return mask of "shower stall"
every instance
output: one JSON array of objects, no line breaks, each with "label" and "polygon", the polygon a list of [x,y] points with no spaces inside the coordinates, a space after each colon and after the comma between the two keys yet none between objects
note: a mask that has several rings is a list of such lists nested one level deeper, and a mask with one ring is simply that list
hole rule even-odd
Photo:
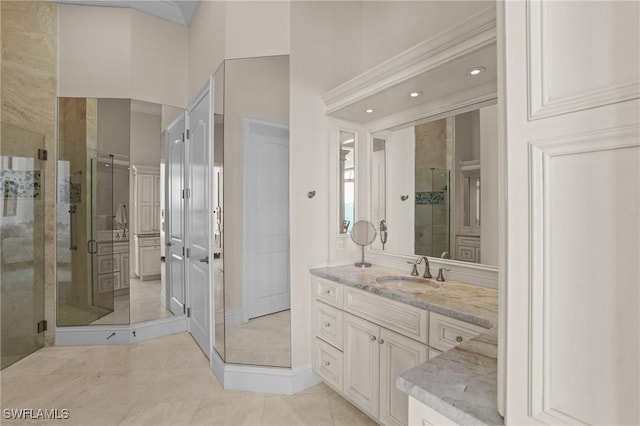
[{"label": "shower stall", "polygon": [[442,257],[444,253],[450,253],[450,174],[449,170],[430,167],[420,170],[416,167],[415,220],[415,253],[435,257]]},{"label": "shower stall", "polygon": [[2,123],[1,132],[1,162],[0,183],[3,195],[2,212],[0,219],[1,251],[0,278],[1,322],[0,336],[1,368],[4,368],[40,348],[44,345],[44,229],[45,207],[44,169],[43,160],[45,136],[6,123]]}]

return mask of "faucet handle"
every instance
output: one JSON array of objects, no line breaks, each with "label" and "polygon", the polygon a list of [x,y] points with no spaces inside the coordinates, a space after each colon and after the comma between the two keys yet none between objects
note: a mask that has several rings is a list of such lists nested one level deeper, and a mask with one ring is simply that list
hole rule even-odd
[{"label": "faucet handle", "polygon": [[419,274],[417,270],[417,262],[407,261],[407,263],[413,265],[412,271],[411,274],[413,276],[418,276]]},{"label": "faucet handle", "polygon": [[449,271],[452,269],[446,268],[439,268],[439,271],[438,276],[436,279],[436,281],[443,282],[445,281],[445,278],[443,274],[443,271]]}]

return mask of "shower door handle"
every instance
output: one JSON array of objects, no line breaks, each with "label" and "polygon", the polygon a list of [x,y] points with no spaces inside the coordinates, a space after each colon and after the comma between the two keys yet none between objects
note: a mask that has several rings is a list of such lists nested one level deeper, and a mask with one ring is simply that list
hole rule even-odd
[{"label": "shower door handle", "polygon": [[98,248],[98,244],[96,240],[92,239],[87,242],[87,252],[90,254],[97,254]]}]

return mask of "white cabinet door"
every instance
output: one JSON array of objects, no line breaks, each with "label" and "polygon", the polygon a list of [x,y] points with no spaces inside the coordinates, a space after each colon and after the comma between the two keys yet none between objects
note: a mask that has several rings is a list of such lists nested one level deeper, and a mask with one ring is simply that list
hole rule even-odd
[{"label": "white cabinet door", "polygon": [[427,346],[385,329],[381,329],[378,341],[380,349],[380,413],[379,422],[384,425],[406,426],[408,422],[408,395],[396,388],[396,379],[402,373],[427,361]]},{"label": "white cabinet door", "polygon": [[154,232],[160,232],[160,210],[161,212],[160,205],[160,175],[153,175],[153,208],[152,215],[153,213],[152,222]]},{"label": "white cabinet door", "polygon": [[129,253],[122,253],[120,262],[121,266],[120,272],[121,276],[121,288],[128,288],[130,283],[130,257]]},{"label": "white cabinet door", "polygon": [[136,207],[136,234],[155,233],[154,212],[156,209],[155,202],[156,198],[155,193],[156,189],[155,184],[155,176],[148,174],[136,174],[135,178],[136,184]]},{"label": "white cabinet door", "polygon": [[506,424],[640,424],[640,288],[640,237],[640,76],[640,2],[634,1],[509,1],[496,3],[505,11],[497,28],[504,28],[503,58],[504,86],[506,128],[507,156],[506,183],[506,221],[507,255],[504,298],[501,302],[506,345],[500,362],[506,366]]},{"label": "white cabinet door", "polygon": [[346,313],[344,317],[345,323],[345,338],[344,349],[345,368],[344,391],[346,396],[362,410],[373,417],[378,419],[379,393],[379,352],[378,341],[379,327],[367,321]]},{"label": "white cabinet door", "polygon": [[142,280],[146,277],[160,274],[160,246],[149,246],[147,247],[139,247],[140,263],[140,276]]}]

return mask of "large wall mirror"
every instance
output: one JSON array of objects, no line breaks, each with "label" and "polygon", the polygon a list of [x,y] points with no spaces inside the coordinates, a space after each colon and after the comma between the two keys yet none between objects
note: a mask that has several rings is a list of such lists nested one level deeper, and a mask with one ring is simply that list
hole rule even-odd
[{"label": "large wall mirror", "polygon": [[137,100],[100,98],[58,98],[58,140],[57,243],[57,326],[111,325],[135,323],[165,318],[172,315],[161,303],[162,239],[161,168],[164,147],[162,135],[163,123],[180,113],[180,109]]},{"label": "large wall mirror", "polygon": [[284,56],[226,60],[214,74],[214,169],[213,174],[214,240],[214,317],[215,325],[214,348],[226,363],[291,367],[290,288],[289,273],[289,56]]},{"label": "large wall mirror", "polygon": [[370,182],[371,218],[375,224],[386,223],[386,241],[377,240],[371,249],[392,253],[418,255],[493,265],[497,264],[498,250],[494,224],[498,214],[497,175],[494,171],[497,163],[497,112],[495,105],[432,120],[428,119],[372,133],[370,147]]}]

